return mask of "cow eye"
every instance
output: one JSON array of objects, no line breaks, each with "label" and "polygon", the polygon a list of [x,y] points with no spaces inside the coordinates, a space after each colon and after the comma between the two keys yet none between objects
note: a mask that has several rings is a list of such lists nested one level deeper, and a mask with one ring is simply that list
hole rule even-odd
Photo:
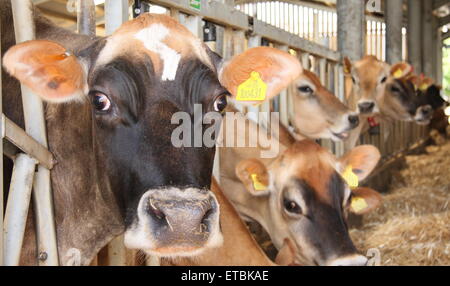
[{"label": "cow eye", "polygon": [[292,214],[302,214],[302,210],[300,206],[295,202],[290,200],[285,199],[284,202],[284,207],[286,211]]},{"label": "cow eye", "polygon": [[298,90],[302,93],[307,94],[311,94],[313,93],[313,89],[310,87],[306,85],[304,86],[302,86],[298,87]]},{"label": "cow eye", "polygon": [[227,106],[227,97],[226,95],[222,95],[217,98],[216,99],[214,103],[214,110],[218,112],[223,112]]},{"label": "cow eye", "polygon": [[381,84],[383,84],[387,81],[387,77],[383,77],[381,80]]},{"label": "cow eye", "polygon": [[94,107],[97,111],[108,111],[111,107],[111,102],[108,97],[104,94],[99,92],[95,92],[93,93],[92,94],[92,103]]},{"label": "cow eye", "polygon": [[391,89],[392,92],[396,93],[400,93],[401,91],[398,87],[394,86],[392,86]]}]

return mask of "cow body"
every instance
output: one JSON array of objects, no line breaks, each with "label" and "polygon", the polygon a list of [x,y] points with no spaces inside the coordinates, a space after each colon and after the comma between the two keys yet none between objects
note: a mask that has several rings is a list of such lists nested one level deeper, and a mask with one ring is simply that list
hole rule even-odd
[{"label": "cow body", "polygon": [[[177,126],[172,121],[175,115],[183,115],[189,130],[200,130],[201,135],[210,130],[213,124],[220,126],[221,113],[226,106],[226,96],[236,96],[237,86],[249,78],[251,72],[258,72],[268,86],[267,97],[273,97],[298,75],[300,67],[294,63],[288,67],[281,64],[291,61],[291,55],[269,48],[257,48],[244,52],[241,56],[226,63],[183,26],[173,19],[164,15],[145,14],[124,24],[113,35],[103,38],[93,38],[77,35],[55,26],[35,12],[36,40],[14,45],[12,29],[6,29],[2,39],[3,63],[5,70],[45,100],[49,148],[58,162],[51,174],[59,255],[61,264],[88,264],[99,250],[113,238],[124,232],[125,247],[139,249],[149,254],[166,257],[191,256],[200,254],[205,249],[221,245],[222,237],[219,227],[219,204],[210,189],[212,168],[215,150],[214,144],[176,145],[174,136]],[[7,116],[23,126],[18,82],[5,74],[4,95],[3,100]],[[36,263],[31,225],[29,224],[23,256],[31,263]],[[2,28],[13,27],[10,1],[2,0]],[[201,115],[213,115],[213,121],[196,120],[196,109],[199,105]],[[189,132],[182,138],[189,143],[196,141],[196,132]],[[260,62],[271,62],[270,66],[260,66]],[[216,129],[208,134],[214,140]]]},{"label": "cow body", "polygon": [[[263,159],[258,156],[257,148],[221,148],[221,158],[227,158],[221,167],[221,183],[225,194],[245,220],[258,222],[269,234],[276,248],[281,249],[289,243],[294,246],[295,257],[294,264],[307,265],[363,265],[367,260],[358,254],[349,237],[345,220],[352,194],[356,196],[367,196],[368,206],[372,209],[378,205],[380,197],[376,192],[367,189],[350,191],[340,174],[350,164],[361,179],[365,178],[375,166],[380,156],[375,147],[363,146],[338,160],[313,141],[296,141],[286,146],[280,146],[280,154],[275,158]],[[249,132],[258,132],[250,124]]]}]

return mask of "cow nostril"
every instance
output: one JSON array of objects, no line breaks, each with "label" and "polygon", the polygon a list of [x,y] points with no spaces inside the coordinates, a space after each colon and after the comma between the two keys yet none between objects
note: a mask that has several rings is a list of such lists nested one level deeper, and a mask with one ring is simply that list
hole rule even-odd
[{"label": "cow nostril", "polygon": [[356,115],[350,115],[348,118],[349,121],[352,127],[355,127],[359,125],[359,117]]},{"label": "cow nostril", "polygon": [[165,215],[163,211],[157,208],[151,200],[149,203],[148,209],[148,213],[149,213],[152,218],[153,216],[153,218],[161,221],[165,219]]},{"label": "cow nostril", "polygon": [[360,103],[358,106],[361,112],[366,113],[370,112],[374,109],[375,105],[375,103],[371,102],[363,102],[365,103]]}]

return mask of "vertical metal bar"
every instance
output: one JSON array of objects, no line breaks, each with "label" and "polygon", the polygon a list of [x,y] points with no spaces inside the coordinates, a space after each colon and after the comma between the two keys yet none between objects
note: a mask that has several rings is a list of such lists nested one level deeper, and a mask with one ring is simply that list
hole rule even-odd
[{"label": "vertical metal bar", "polygon": [[[0,266],[4,266],[3,259],[3,203],[4,205],[3,198],[4,191],[3,188],[3,148],[4,126],[2,103],[2,74],[0,71],[0,115],[2,116],[2,120],[0,122],[0,135],[1,133],[0,140],[0,156],[2,156],[0,159]],[[2,29],[1,24],[1,20],[0,23],[0,40],[1,38],[1,31]],[[2,54],[1,51],[1,43],[0,46],[0,55]]]},{"label": "vertical metal bar", "polygon": [[338,26],[338,42],[339,50],[343,55],[348,57],[352,60],[358,60],[363,56],[364,52],[364,19],[365,1],[355,0],[337,0]]},{"label": "vertical metal bar", "polygon": [[96,18],[95,5],[94,0],[78,0],[77,24],[78,33],[91,36],[96,36]]},{"label": "vertical metal bar", "polygon": [[409,61],[413,65],[416,72],[421,74],[422,70],[422,33],[421,24],[422,26],[421,17],[421,0],[408,0],[408,55]]},{"label": "vertical metal bar", "polygon": [[128,0],[106,0],[105,5],[105,28],[106,35],[110,35],[121,26],[124,22],[129,20]]},{"label": "vertical metal bar", "polygon": [[[40,263],[46,265],[58,265],[58,258],[56,242],[56,234],[53,215],[53,202],[50,185],[50,171],[42,166],[38,166],[38,171],[35,175],[35,180],[33,196],[34,195],[37,232],[38,244],[38,252],[45,252],[48,258]],[[43,104],[40,98],[32,93],[28,88],[22,85],[22,100],[26,130],[28,134],[44,146],[47,147],[47,140]],[[16,33],[16,42],[19,43],[34,39],[34,27],[31,6],[31,2],[27,0],[12,1],[12,7],[15,31]],[[22,219],[26,220],[26,217]]]},{"label": "vertical metal bar", "polygon": [[19,263],[26,223],[28,213],[36,161],[27,155],[25,154],[19,154],[15,160],[11,183],[6,210],[4,224],[4,264],[7,266],[17,266]]},{"label": "vertical metal bar", "polygon": [[388,63],[393,64],[401,61],[402,55],[402,39],[403,17],[403,0],[390,0],[385,2],[385,8],[386,30],[386,58]]}]

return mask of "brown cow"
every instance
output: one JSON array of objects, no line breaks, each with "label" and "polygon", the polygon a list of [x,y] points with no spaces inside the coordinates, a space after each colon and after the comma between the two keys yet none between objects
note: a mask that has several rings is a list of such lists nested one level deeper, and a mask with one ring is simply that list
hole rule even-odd
[{"label": "brown cow", "polygon": [[[203,106],[203,113],[219,113],[225,108],[227,95],[236,96],[237,86],[250,77],[252,71],[259,72],[268,87],[267,98],[273,97],[299,74],[301,68],[290,60],[290,55],[271,48],[251,50],[225,64],[182,25],[168,16],[145,14],[124,24],[111,36],[94,38],[79,35],[55,26],[36,12],[34,14],[36,40],[15,45],[10,1],[2,0],[0,4],[2,25],[2,51],[6,51],[3,63],[6,70],[46,101],[46,112],[49,148],[59,162],[52,171],[52,186],[54,197],[59,256],[61,264],[73,263],[73,256],[78,257],[76,264],[88,264],[97,252],[114,237],[125,232],[125,246],[159,256],[191,256],[222,243],[222,236],[219,229],[219,206],[214,194],[210,192],[211,177],[215,147],[203,145],[197,148],[175,147],[171,137],[176,126],[171,124],[171,117],[180,112],[192,116],[196,103]],[[23,122],[18,81],[4,73],[3,100],[6,115],[22,127]],[[35,242],[29,228],[23,253],[26,263],[36,263]],[[199,123],[204,132],[208,125]],[[33,9],[24,5],[23,9]]]},{"label": "brown cow", "polygon": [[421,113],[421,104],[416,95],[414,85],[408,80],[413,68],[408,64],[403,62],[390,66],[387,63],[380,61],[374,56],[367,56],[353,64],[347,57],[344,61],[346,75],[352,79],[352,85],[349,97],[349,102],[357,104],[357,108],[360,114],[361,123],[357,128],[352,131],[349,139],[346,143],[350,148],[355,146],[360,134],[364,132],[369,128],[368,119],[373,118],[377,121],[390,121],[394,120],[421,123],[426,118],[431,116],[427,113]]},{"label": "brown cow", "polygon": [[365,257],[358,254],[349,236],[346,223],[346,213],[350,211],[360,214],[369,212],[380,204],[381,196],[376,192],[367,188],[358,188],[351,190],[340,174],[348,172],[348,167],[359,180],[365,179],[375,167],[380,157],[378,150],[372,146],[359,146],[337,161],[334,156],[314,142],[306,140],[294,143],[272,161],[252,158],[248,150],[236,148],[235,152],[240,154],[241,162],[235,157],[236,174],[222,173],[221,180],[224,192],[244,219],[257,221],[269,234],[275,246],[280,249],[288,239],[296,248],[295,264],[306,265],[365,265],[367,261]]}]

